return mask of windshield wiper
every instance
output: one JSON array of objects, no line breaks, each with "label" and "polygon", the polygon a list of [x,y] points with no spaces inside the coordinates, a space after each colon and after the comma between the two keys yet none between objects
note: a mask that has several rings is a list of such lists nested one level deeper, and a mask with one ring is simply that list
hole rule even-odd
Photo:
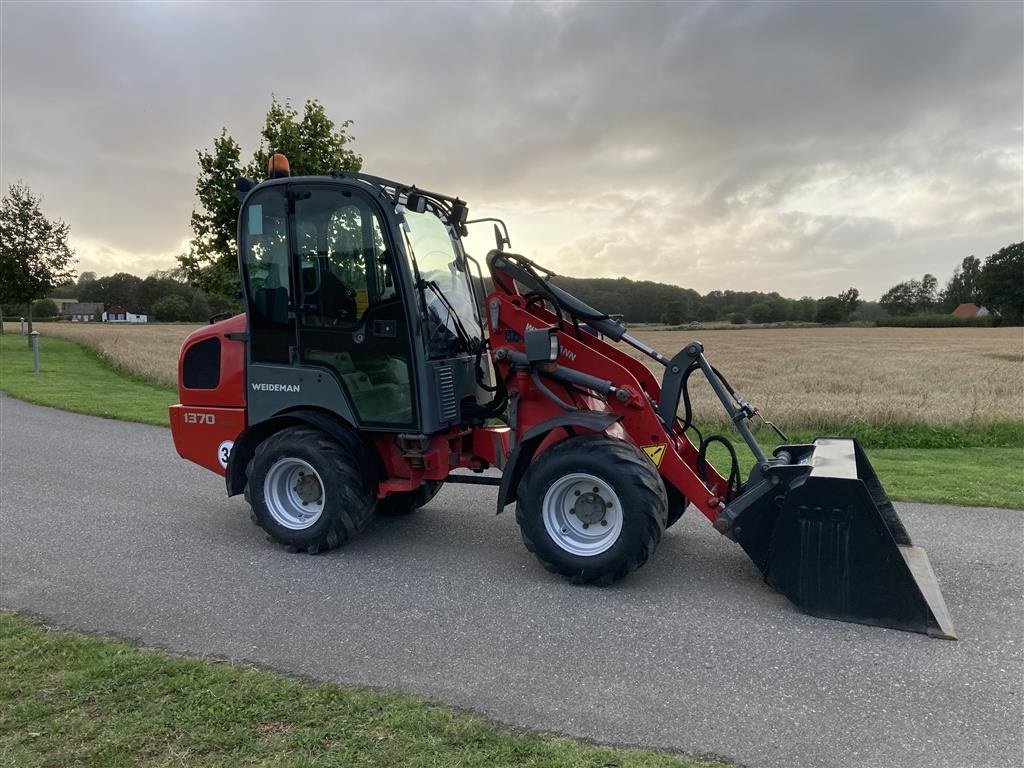
[{"label": "windshield wiper", "polygon": [[[434,280],[420,280],[420,286],[421,290],[425,287],[430,289],[438,298],[444,306],[448,312],[448,317],[453,320],[457,335],[463,343],[468,351],[474,352],[472,338],[468,333],[465,328],[458,313],[442,290]],[[447,318],[443,326],[447,327]]]}]

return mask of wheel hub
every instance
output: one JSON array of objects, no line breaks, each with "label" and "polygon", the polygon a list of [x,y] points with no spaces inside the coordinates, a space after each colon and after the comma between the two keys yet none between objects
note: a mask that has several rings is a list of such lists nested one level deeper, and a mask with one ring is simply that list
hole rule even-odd
[{"label": "wheel hub", "polygon": [[582,523],[591,524],[601,522],[604,518],[607,507],[607,503],[598,492],[588,492],[580,495],[576,501],[572,511]]},{"label": "wheel hub", "polygon": [[297,479],[294,490],[303,504],[319,501],[322,496],[322,489],[315,475],[299,471],[297,474]]}]

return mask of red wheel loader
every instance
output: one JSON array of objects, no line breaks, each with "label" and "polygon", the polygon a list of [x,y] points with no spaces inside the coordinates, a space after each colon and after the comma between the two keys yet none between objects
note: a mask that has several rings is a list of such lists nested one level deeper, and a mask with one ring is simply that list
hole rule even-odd
[{"label": "red wheel loader", "polygon": [[[513,502],[523,541],[544,567],[579,584],[610,584],[638,568],[654,553],[664,532],[692,504],[721,534],[740,545],[772,585],[809,614],[954,638],[954,629],[924,549],[914,546],[861,447],[852,439],[830,437],[764,452],[750,427],[758,413],[710,363],[696,340],[669,358],[631,336],[622,323],[557,287],[550,272],[511,252],[506,225],[495,219],[470,220],[465,201],[374,176],[345,172],[313,177],[289,177],[285,157],[272,157],[270,179],[258,184],[240,178],[239,266],[246,311],[193,332],[183,344],[179,364],[180,404],[170,407],[173,438],[179,455],[224,476],[228,495],[245,494],[256,523],[287,548],[313,553],[341,545],[361,531],[374,514],[405,514],[426,503],[446,481],[496,486],[498,513]],[[693,420],[687,386],[692,376],[705,378],[756,461],[744,478],[728,439],[703,435]],[[497,246],[485,258],[493,290],[483,297],[483,270],[461,245],[469,224],[492,222]],[[723,442],[733,459],[724,474],[706,460],[709,445]],[[622,347],[626,344],[665,368],[661,380]]]}]

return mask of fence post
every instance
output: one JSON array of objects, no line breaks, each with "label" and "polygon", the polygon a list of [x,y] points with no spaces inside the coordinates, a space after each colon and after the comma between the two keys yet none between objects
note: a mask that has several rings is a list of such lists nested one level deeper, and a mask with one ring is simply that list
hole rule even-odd
[{"label": "fence post", "polygon": [[30,344],[33,350],[34,371],[37,375],[40,371],[39,352],[39,331],[32,331],[30,335]]},{"label": "fence post", "polygon": [[20,317],[20,335],[25,335],[25,322],[24,317]]}]

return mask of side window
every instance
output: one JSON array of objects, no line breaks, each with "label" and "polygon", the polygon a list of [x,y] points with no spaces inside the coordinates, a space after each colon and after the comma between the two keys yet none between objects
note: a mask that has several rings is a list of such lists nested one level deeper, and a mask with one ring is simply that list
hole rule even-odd
[{"label": "side window", "polygon": [[288,245],[287,203],[281,189],[270,189],[254,195],[246,207],[243,225],[244,276],[250,301],[250,319],[255,333],[252,348],[252,359],[262,362],[288,362],[288,310],[291,288]]},{"label": "side window", "polygon": [[387,265],[388,259],[379,220],[365,201],[344,193],[331,190],[314,190],[309,196],[298,199],[296,206],[296,226],[298,235],[304,309],[303,324],[313,326],[336,326],[351,327],[359,324],[369,306],[396,296],[393,278]]}]

